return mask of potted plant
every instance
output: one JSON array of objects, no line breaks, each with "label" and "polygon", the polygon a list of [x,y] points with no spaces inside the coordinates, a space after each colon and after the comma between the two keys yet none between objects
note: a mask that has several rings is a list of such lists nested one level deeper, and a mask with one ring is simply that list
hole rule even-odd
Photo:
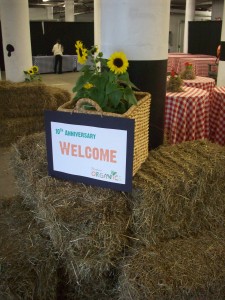
[{"label": "potted plant", "polygon": [[187,62],[185,64],[185,68],[183,72],[180,75],[182,79],[191,80],[196,78],[193,68],[193,65],[191,63]]},{"label": "potted plant", "polygon": [[178,76],[174,70],[171,70],[170,76],[169,77],[167,81],[167,86],[166,88],[167,92],[182,92],[184,91],[182,87],[183,81],[179,75]]},{"label": "potted plant", "polygon": [[83,112],[118,117],[130,118],[135,120],[134,149],[133,176],[148,156],[148,139],[149,125],[150,103],[150,94],[146,92],[134,91],[139,89],[129,80],[129,75],[127,71],[129,64],[127,57],[123,52],[115,52],[107,59],[105,59],[103,53],[98,51],[98,47],[94,46],[89,50],[85,47],[81,41],[77,41],[75,45],[79,63],[84,65],[81,70],[81,75],[77,81],[73,89],[75,96],[72,100],[59,107],[58,111],[71,112]]}]

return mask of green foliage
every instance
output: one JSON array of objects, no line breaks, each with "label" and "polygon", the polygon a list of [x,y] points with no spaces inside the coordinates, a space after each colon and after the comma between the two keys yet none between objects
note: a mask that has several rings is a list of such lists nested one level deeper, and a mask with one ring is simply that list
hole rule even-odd
[{"label": "green foliage", "polygon": [[38,67],[36,66],[32,66],[29,70],[25,71],[23,71],[25,75],[25,82],[39,81],[43,81],[42,80],[41,76],[38,71]]},{"label": "green foliage", "polygon": [[84,66],[81,70],[82,74],[79,78],[73,90],[75,94],[74,100],[78,100],[81,98],[89,98],[95,101],[100,106],[102,110],[108,112],[112,112],[122,114],[126,112],[131,106],[137,104],[137,101],[133,89],[138,89],[130,80],[127,71],[121,74],[117,74],[111,71],[107,64],[107,59],[103,59],[103,55],[102,51],[96,54],[96,47],[92,47],[88,52],[88,56],[90,64]]}]

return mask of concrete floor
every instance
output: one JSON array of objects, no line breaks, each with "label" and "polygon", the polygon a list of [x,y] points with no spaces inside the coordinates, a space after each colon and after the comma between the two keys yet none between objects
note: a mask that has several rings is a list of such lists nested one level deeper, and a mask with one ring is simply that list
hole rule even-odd
[{"label": "concrete floor", "polygon": [[[10,166],[10,155],[11,147],[0,147],[0,198],[8,197],[12,197],[18,194],[18,191],[14,175],[13,170]],[[42,74],[42,80],[45,84],[65,89],[71,92],[71,98],[73,94],[72,89],[75,84],[77,79],[79,78],[80,74],[79,72],[68,72],[70,73],[56,74]],[[4,73],[2,73],[2,81],[5,78]]]}]

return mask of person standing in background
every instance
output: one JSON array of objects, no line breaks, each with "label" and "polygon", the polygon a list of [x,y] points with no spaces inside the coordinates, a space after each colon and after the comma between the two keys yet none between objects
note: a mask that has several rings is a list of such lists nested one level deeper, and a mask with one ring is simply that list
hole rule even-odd
[{"label": "person standing in background", "polygon": [[62,45],[59,39],[58,39],[56,43],[53,47],[52,51],[54,56],[55,56],[54,71],[54,73],[57,73],[57,66],[58,68],[58,74],[61,74],[62,72],[62,60],[63,50],[64,50]]}]

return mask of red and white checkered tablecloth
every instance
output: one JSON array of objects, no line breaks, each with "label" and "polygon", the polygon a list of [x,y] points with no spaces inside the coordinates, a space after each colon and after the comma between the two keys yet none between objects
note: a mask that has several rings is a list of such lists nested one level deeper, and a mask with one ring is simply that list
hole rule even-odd
[{"label": "red and white checkered tablecloth", "polygon": [[201,89],[183,86],[184,92],[175,93],[167,92],[166,94],[164,127],[167,140],[168,143],[173,144],[191,140],[204,139],[209,137],[209,93]]},{"label": "red and white checkered tablecloth", "polygon": [[216,60],[216,57],[196,57],[194,58],[187,58],[189,59],[184,58],[180,58],[177,67],[177,69],[175,70],[178,74],[182,72],[185,68],[185,63],[187,63],[188,62],[192,64],[196,75],[197,76],[207,77],[208,75],[208,64],[214,64]]},{"label": "red and white checkered tablecloth", "polygon": [[215,86],[215,80],[213,78],[197,76],[195,77],[197,78],[190,80],[183,79],[183,85],[186,86],[190,87],[199,88],[205,90],[209,92],[209,96],[211,100],[212,93]]},{"label": "red and white checkered tablecloth", "polygon": [[217,87],[213,89],[212,98],[210,108],[210,140],[219,144],[225,146],[225,87]]},{"label": "red and white checkered tablecloth", "polygon": [[167,68],[167,72],[171,72],[172,69],[176,71],[178,63],[180,58],[190,58],[191,56],[190,54],[178,53],[169,53],[168,56]]},{"label": "red and white checkered tablecloth", "polygon": [[185,61],[185,62],[189,60],[187,59],[198,58],[212,58],[216,60],[216,57],[208,55],[202,54],[196,54],[178,53],[169,53],[168,56],[167,68],[167,72],[171,72],[172,68],[176,73],[178,69],[178,66],[180,59],[184,59]]}]

